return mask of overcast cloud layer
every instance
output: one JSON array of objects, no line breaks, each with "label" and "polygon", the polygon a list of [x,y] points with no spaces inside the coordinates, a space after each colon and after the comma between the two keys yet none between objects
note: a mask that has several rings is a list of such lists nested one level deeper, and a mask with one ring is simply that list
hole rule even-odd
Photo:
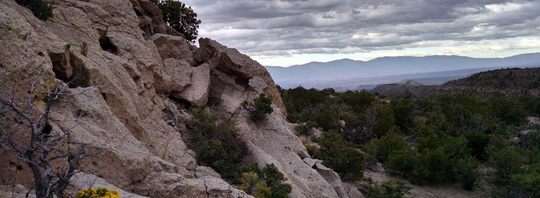
[{"label": "overcast cloud layer", "polygon": [[[445,50],[453,50],[452,46],[461,46],[466,45],[481,46],[490,50],[507,50],[540,47],[540,0],[373,0],[184,0],[183,2],[192,7],[202,21],[199,36],[212,38],[230,47],[237,48],[242,52],[257,58],[291,56],[297,54],[346,54],[387,50],[413,49],[446,46]],[[509,46],[503,45],[497,41],[512,38],[520,38]],[[468,50],[479,50],[470,47]]]}]

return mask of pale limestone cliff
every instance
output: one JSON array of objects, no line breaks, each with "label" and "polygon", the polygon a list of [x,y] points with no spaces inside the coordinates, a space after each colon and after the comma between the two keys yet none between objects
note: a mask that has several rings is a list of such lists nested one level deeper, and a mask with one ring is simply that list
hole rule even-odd
[{"label": "pale limestone cliff", "polygon": [[[200,48],[192,51],[184,39],[161,20],[159,8],[147,0],[55,0],[54,17],[45,22],[36,19],[29,10],[17,4],[12,0],[0,0],[0,91],[12,91],[16,98],[26,97],[31,82],[35,82],[38,87],[66,86],[65,96],[53,105],[51,126],[53,131],[71,131],[68,141],[70,145],[86,144],[89,150],[101,154],[80,164],[85,174],[74,179],[73,186],[83,185],[83,178],[99,177],[100,183],[138,196],[155,197],[252,197],[223,181],[216,172],[207,167],[197,165],[194,152],[188,149],[182,136],[186,131],[185,122],[189,116],[186,112],[187,107],[213,105],[239,125],[241,138],[248,144],[248,161],[257,161],[261,164],[274,163],[285,175],[293,188],[290,197],[358,197],[357,189],[342,186],[339,177],[329,169],[308,165],[309,155],[286,121],[286,111],[275,84],[266,69],[249,57],[209,39],[199,39]],[[250,121],[248,112],[241,108],[240,103],[257,97],[261,92],[272,98],[274,111],[262,124]],[[3,183],[12,183],[15,177],[18,183],[26,185],[32,182],[26,167],[17,168],[12,155],[3,152],[0,156],[0,178]],[[81,53],[81,43],[88,43],[88,50],[86,54]],[[82,120],[81,124],[76,125],[69,120]],[[37,101],[42,99],[38,92],[33,99]]]}]

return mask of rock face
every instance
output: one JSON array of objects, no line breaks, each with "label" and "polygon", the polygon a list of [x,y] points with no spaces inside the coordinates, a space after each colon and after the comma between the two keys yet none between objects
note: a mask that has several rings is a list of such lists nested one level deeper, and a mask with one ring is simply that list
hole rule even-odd
[{"label": "rock face", "polygon": [[[305,162],[312,162],[304,146],[291,130],[291,124],[285,121],[286,111],[275,84],[266,69],[249,57],[209,39],[199,39],[200,48],[193,51],[182,37],[165,25],[160,16],[160,10],[148,0],[55,0],[54,18],[44,22],[34,17],[30,11],[11,0],[0,0],[0,92],[10,91],[15,98],[27,98],[28,89],[33,82],[37,88],[32,100],[39,101],[44,98],[39,94],[51,87],[63,87],[66,94],[52,106],[50,126],[54,132],[71,131],[67,144],[74,146],[84,144],[89,151],[99,153],[99,157],[89,159],[79,164],[86,174],[74,179],[73,186],[81,186],[84,178],[99,178],[94,186],[100,185],[125,191],[128,197],[252,197],[223,181],[216,172],[207,167],[197,165],[194,152],[188,149],[182,135],[187,129],[184,123],[189,117],[185,110],[189,106],[203,107],[211,104],[238,123],[241,137],[249,147],[249,161],[258,161],[261,165],[273,163],[284,173],[292,187],[291,197],[347,197],[356,193],[346,193],[337,176],[329,170],[321,176],[317,167]],[[17,167],[17,161],[8,153],[0,153],[0,180],[8,184],[15,182],[28,186],[32,181],[28,168],[23,165]],[[265,122],[255,123],[249,119],[249,113],[241,108],[240,103],[245,100],[252,100],[263,92],[272,99],[274,111]],[[83,43],[87,43],[87,53],[82,49]],[[81,120],[77,125],[73,120]]]}]

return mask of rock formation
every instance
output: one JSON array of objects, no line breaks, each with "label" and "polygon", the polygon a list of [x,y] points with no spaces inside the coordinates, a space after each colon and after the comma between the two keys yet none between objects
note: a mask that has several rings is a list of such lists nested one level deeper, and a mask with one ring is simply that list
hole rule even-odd
[{"label": "rock formation", "polygon": [[[54,18],[44,22],[34,17],[30,11],[11,0],[0,0],[0,91],[11,91],[16,98],[26,97],[31,83],[36,81],[36,86],[45,89],[52,87],[65,87],[65,95],[52,107],[52,131],[59,132],[71,130],[68,141],[69,145],[85,144],[90,151],[99,153],[99,157],[89,159],[80,164],[85,173],[74,180],[73,185],[82,185],[84,178],[99,177],[99,183],[131,193],[129,197],[252,197],[223,181],[218,174],[210,168],[197,165],[194,152],[189,150],[182,135],[186,132],[185,121],[190,116],[184,111],[188,107],[213,105],[239,125],[241,138],[247,143],[249,150],[248,161],[257,161],[261,165],[274,163],[287,178],[292,187],[291,197],[346,197],[359,195],[357,188],[343,188],[338,175],[328,169],[306,164],[310,158],[305,148],[285,120],[286,111],[274,82],[264,67],[247,56],[207,38],[199,40],[200,48],[192,50],[183,38],[163,22],[160,10],[148,0],[55,0]],[[19,183],[27,186],[33,181],[26,166],[14,167],[17,163],[11,154],[0,153],[0,180],[4,184]],[[256,123],[249,120],[249,113],[241,108],[240,103],[257,97],[261,92],[272,98],[274,111],[265,122]],[[36,101],[43,99],[38,92],[32,98]],[[87,53],[81,50],[83,43],[87,43]],[[72,120],[82,120],[77,126]]]}]

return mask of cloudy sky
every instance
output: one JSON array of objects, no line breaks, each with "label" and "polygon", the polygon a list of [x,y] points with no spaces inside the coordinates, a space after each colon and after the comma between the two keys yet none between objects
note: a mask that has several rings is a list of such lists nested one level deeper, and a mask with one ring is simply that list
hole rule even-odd
[{"label": "cloudy sky", "polygon": [[320,0],[183,0],[183,2],[192,7],[202,21],[199,31],[199,37],[208,37],[247,54],[264,65],[287,66],[315,61],[327,61],[346,58],[365,61],[384,56],[460,55],[474,57],[505,57],[525,53],[540,52],[540,0]]}]

